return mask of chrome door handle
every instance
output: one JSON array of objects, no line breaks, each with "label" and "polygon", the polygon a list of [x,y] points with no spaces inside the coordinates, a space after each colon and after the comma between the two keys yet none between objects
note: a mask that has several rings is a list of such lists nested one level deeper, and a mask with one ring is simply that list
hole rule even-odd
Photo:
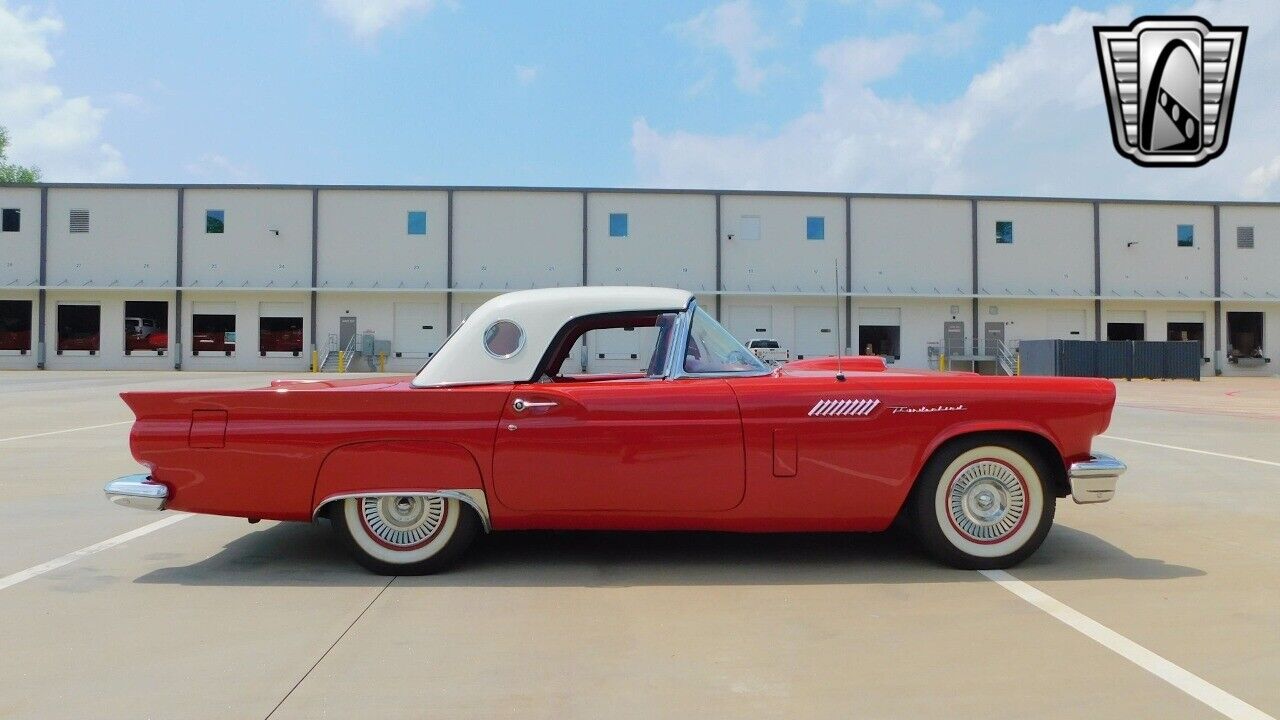
[{"label": "chrome door handle", "polygon": [[512,406],[513,410],[517,412],[522,412],[529,408],[537,408],[554,407],[558,404],[553,401],[527,401],[521,398],[518,398],[513,401]]}]

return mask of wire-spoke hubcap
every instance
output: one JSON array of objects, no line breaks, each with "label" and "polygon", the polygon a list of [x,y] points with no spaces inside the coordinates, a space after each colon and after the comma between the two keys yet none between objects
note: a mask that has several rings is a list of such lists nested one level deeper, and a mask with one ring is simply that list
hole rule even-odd
[{"label": "wire-spoke hubcap", "polygon": [[432,541],[443,526],[447,512],[446,498],[417,496],[374,496],[362,498],[360,504],[360,513],[363,526],[370,536],[380,544],[395,550],[411,550],[421,547]]},{"label": "wire-spoke hubcap", "polygon": [[954,528],[968,539],[981,544],[997,543],[1014,534],[1022,525],[1027,509],[1027,488],[1024,478],[1014,469],[1000,460],[985,459],[974,462],[961,469],[952,479],[947,493],[948,515]]}]

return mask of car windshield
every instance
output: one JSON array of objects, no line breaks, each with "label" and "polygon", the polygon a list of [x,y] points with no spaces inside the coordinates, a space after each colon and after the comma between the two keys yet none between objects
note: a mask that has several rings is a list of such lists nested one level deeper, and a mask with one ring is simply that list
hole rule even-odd
[{"label": "car windshield", "polygon": [[699,373],[767,372],[765,366],[722,326],[702,309],[695,306],[691,324],[684,365],[685,373]]}]

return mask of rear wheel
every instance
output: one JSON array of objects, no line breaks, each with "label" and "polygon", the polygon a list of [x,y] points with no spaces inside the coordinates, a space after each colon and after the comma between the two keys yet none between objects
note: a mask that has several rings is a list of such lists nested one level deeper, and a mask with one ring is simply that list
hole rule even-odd
[{"label": "rear wheel", "polygon": [[1030,447],[1014,440],[996,441],[986,439],[957,443],[941,451],[926,465],[913,498],[914,528],[921,542],[929,552],[944,563],[964,569],[990,569],[1011,567],[1030,556],[1044,540],[1053,522],[1056,498],[1048,487],[1048,471],[1039,455]]},{"label": "rear wheel", "polygon": [[385,575],[422,575],[440,571],[457,561],[479,532],[480,524],[474,511],[457,499],[414,495],[353,497],[340,502],[331,512],[334,528],[343,543],[361,565],[373,572]]}]

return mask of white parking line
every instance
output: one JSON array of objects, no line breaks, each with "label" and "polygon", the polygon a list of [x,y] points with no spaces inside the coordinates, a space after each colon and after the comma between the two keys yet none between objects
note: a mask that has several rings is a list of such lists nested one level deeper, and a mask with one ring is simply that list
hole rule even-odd
[{"label": "white parking line", "polygon": [[0,442],[4,442],[28,439],[85,430],[116,426],[135,422],[132,420],[126,420],[117,422],[59,430],[5,438],[0,438]]},{"label": "white parking line", "polygon": [[1277,720],[1275,718],[1088,617],[1002,570],[981,570],[980,573],[1010,592],[1110,650],[1125,658],[1232,720]]},{"label": "white parking line", "polygon": [[77,560],[114,547],[156,531],[190,517],[190,514],[175,514],[157,521],[90,546],[69,553],[49,561],[4,577],[0,579],[0,590],[8,588],[71,563]]},{"label": "white parking line", "polygon": [[1112,440],[1117,440],[1156,447],[1228,459],[1255,463],[1275,467],[1280,467],[1280,462],[1271,461],[1190,448],[1110,435],[1101,435],[1100,438]]}]

